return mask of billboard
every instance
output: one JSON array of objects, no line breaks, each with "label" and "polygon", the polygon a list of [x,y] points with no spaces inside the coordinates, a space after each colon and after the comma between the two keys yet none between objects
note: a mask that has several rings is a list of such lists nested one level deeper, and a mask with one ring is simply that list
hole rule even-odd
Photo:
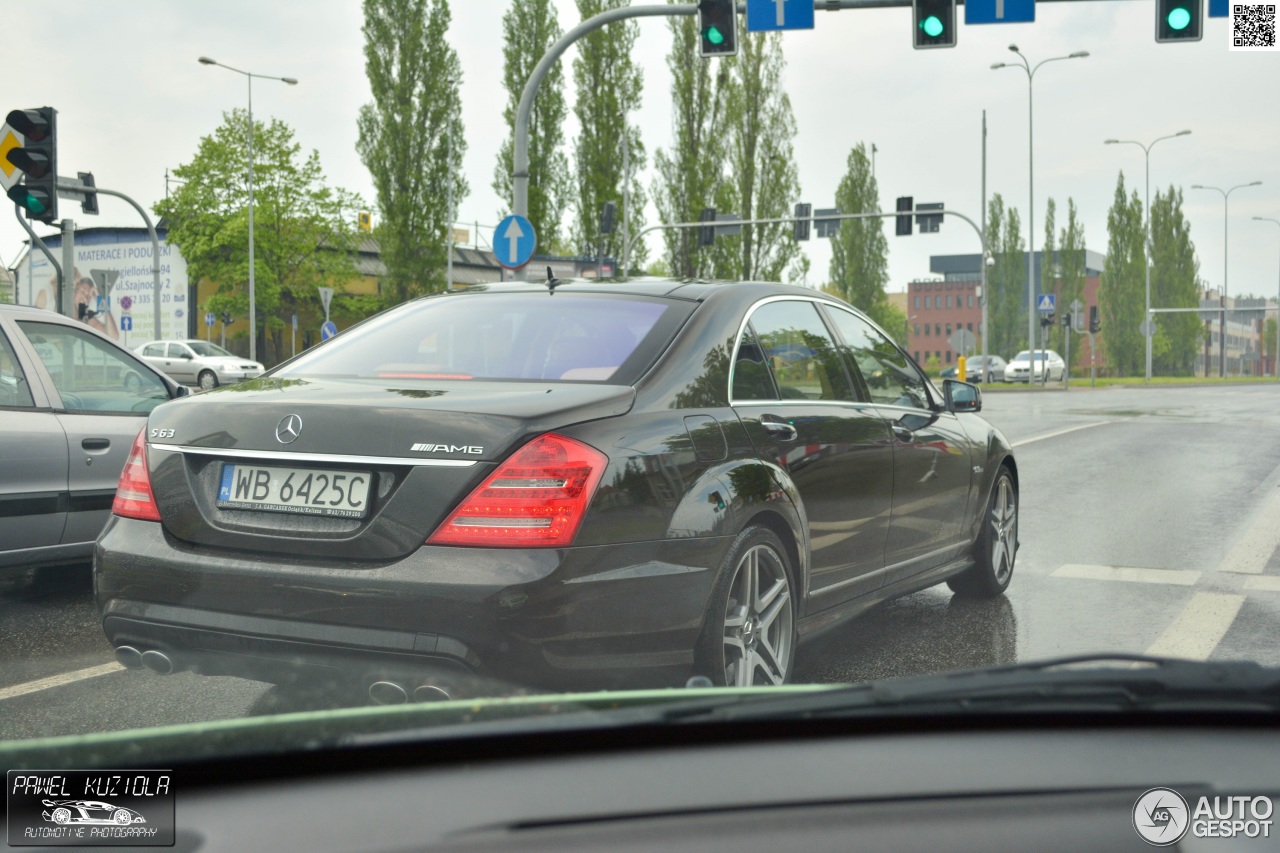
[{"label": "billboard", "polygon": [[[160,233],[160,280],[161,326],[158,335],[154,328],[154,280],[152,268],[153,249],[147,230],[139,228],[91,228],[77,231],[75,237],[75,269],[70,271],[74,285],[72,302],[66,313],[73,317],[79,316],[79,305],[85,305],[87,324],[128,347],[163,338],[186,338],[188,326],[188,277],[186,264],[177,248],[164,243],[164,233]],[[56,312],[56,270],[39,249],[27,252],[18,268],[18,279],[15,296],[18,303]],[[43,239],[45,243],[61,264],[60,234]]]}]

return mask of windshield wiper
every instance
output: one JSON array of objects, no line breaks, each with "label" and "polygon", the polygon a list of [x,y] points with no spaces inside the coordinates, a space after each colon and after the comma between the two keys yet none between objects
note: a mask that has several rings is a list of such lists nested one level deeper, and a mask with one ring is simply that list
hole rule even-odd
[{"label": "windshield wiper", "polygon": [[917,713],[1052,711],[1117,711],[1136,710],[1280,713],[1280,670],[1250,661],[1205,662],[1124,654],[1076,656],[917,677],[885,680],[798,695],[728,697],[718,703],[687,703],[666,710],[664,720],[693,722],[785,719]]}]

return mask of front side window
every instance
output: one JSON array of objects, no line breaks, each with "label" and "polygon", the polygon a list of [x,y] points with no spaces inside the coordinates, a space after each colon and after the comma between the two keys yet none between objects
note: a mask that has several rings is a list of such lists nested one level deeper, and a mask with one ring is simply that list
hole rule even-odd
[{"label": "front side window", "polygon": [[853,396],[834,344],[813,302],[796,300],[767,303],[759,307],[751,316],[751,323],[774,377],[780,398],[786,400],[852,400]]},{"label": "front side window", "polygon": [[234,357],[232,353],[217,345],[210,342],[200,341],[191,341],[186,344],[197,356],[204,357]]},{"label": "front side window", "polygon": [[844,345],[846,353],[862,377],[869,391],[872,402],[925,409],[930,408],[930,400],[923,378],[902,351],[867,321],[845,310],[832,308],[827,311]]},{"label": "front side window", "polygon": [[30,408],[35,406],[28,382],[13,349],[4,333],[0,331],[0,407],[15,408]]},{"label": "front side window", "polygon": [[31,321],[19,321],[19,325],[48,371],[61,398],[63,406],[67,411],[117,413],[147,413],[170,398],[168,389],[155,374],[112,345],[86,330],[70,326]]}]

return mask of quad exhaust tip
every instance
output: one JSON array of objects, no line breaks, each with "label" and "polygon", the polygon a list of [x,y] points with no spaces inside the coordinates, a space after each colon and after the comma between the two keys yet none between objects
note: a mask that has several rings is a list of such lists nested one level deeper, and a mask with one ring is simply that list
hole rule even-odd
[{"label": "quad exhaust tip", "polygon": [[451,696],[449,692],[443,688],[430,684],[424,684],[417,687],[413,693],[413,700],[416,702],[429,702],[450,700]]},{"label": "quad exhaust tip", "polygon": [[128,669],[136,670],[144,667],[142,653],[134,647],[125,645],[115,648],[115,656],[119,664]]},{"label": "quad exhaust tip", "polygon": [[158,674],[165,675],[172,673],[174,669],[173,661],[164,653],[156,650],[149,650],[141,654],[141,662],[143,666]]},{"label": "quad exhaust tip", "polygon": [[371,684],[368,689],[368,695],[373,702],[379,705],[393,705],[404,704],[408,699],[408,695],[404,687],[397,683],[388,681],[378,681]]}]

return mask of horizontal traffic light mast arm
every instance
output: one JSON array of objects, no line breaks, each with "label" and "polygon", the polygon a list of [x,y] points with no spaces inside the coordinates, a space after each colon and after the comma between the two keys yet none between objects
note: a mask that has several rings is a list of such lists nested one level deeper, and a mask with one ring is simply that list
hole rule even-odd
[{"label": "horizontal traffic light mast arm", "polygon": [[[647,227],[631,237],[628,246],[628,256],[632,255],[637,242],[647,234],[658,231],[699,228],[729,225],[753,225],[795,223],[804,217],[786,216],[785,217],[727,220],[716,222],[707,221],[659,224]],[[897,210],[889,212],[861,213],[844,213],[811,217],[815,221],[897,218],[905,213]],[[966,215],[955,211],[947,210],[930,211],[927,215],[936,216],[954,216],[966,222],[973,228],[982,248],[982,257],[986,258],[988,253],[985,239],[979,225]],[[984,262],[982,269],[985,281],[986,266]]]}]

